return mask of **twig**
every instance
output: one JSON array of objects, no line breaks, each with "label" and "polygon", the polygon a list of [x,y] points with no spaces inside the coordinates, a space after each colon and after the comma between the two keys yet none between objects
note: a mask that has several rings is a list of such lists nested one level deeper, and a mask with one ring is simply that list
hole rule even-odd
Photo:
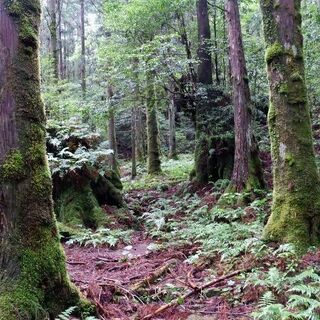
[{"label": "twig", "polygon": [[176,306],[177,305],[182,301],[183,301],[193,295],[207,288],[217,284],[223,281],[248,271],[252,269],[251,268],[247,268],[247,269],[238,270],[234,272],[229,274],[213,280],[197,288],[190,291],[176,299],[175,299],[169,303],[162,306],[152,313],[142,318],[142,320],[148,320],[172,307]]}]

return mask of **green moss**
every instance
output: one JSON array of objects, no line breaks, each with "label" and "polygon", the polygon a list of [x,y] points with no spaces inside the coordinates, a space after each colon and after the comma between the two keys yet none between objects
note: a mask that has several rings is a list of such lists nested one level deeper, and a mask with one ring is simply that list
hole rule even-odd
[{"label": "green moss", "polygon": [[285,159],[285,161],[289,164],[287,165],[292,166],[296,163],[295,162],[292,155],[290,154],[286,154]]},{"label": "green moss", "polygon": [[44,167],[39,167],[33,172],[32,176],[31,181],[32,190],[30,190],[32,193],[38,196],[45,196],[51,193],[52,188],[51,175],[50,171]]},{"label": "green moss", "polygon": [[61,195],[59,199],[56,204],[56,213],[59,221],[67,225],[71,226],[84,225],[85,227],[96,228],[98,227],[106,221],[106,215],[100,207],[97,200],[94,195],[89,185],[78,190],[77,188],[71,187],[64,191]]},{"label": "green moss", "polygon": [[278,93],[279,92],[281,94],[288,94],[289,90],[289,87],[287,83],[282,83],[279,87]]},{"label": "green moss", "polygon": [[[21,252],[19,260],[20,270],[19,277],[15,280],[10,280],[7,286],[4,293],[0,295],[0,320],[26,319],[42,320],[47,318],[49,314],[56,316],[67,307],[79,304],[79,292],[70,283],[65,270],[65,257],[59,242],[52,227],[47,228],[43,228],[41,233],[33,235],[34,239],[28,239],[32,245],[21,247],[19,251]],[[64,299],[68,297],[68,302]]]},{"label": "green moss", "polygon": [[16,150],[14,150],[6,157],[1,167],[0,168],[1,180],[6,181],[17,181],[23,179],[23,178],[25,174],[25,165],[23,157],[20,151]]},{"label": "green moss", "polygon": [[284,50],[282,46],[279,42],[275,42],[275,43],[267,48],[265,58],[267,63],[271,63],[275,58],[284,54]]}]

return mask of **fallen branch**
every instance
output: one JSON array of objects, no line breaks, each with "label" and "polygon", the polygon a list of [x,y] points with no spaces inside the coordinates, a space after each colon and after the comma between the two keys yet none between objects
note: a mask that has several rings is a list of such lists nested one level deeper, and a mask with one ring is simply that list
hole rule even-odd
[{"label": "fallen branch", "polygon": [[130,290],[133,291],[137,291],[147,285],[149,285],[153,283],[164,274],[172,267],[176,265],[178,262],[179,261],[175,259],[171,259],[164,265],[158,268],[150,274],[145,278],[130,286]]},{"label": "fallen branch", "polygon": [[207,288],[217,284],[223,281],[236,276],[242,273],[244,273],[251,270],[251,267],[250,269],[246,269],[238,270],[234,272],[229,274],[213,280],[199,287],[195,288],[191,291],[190,291],[167,304],[164,305],[159,308],[152,313],[142,318],[142,320],[148,320],[172,307],[176,306],[182,303],[180,301],[184,301],[191,296],[197,293],[202,291]]}]

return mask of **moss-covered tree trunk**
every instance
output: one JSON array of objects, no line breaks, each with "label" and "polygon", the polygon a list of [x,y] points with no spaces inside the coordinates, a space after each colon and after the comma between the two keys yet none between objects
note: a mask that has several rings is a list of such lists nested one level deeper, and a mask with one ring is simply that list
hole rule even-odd
[{"label": "moss-covered tree trunk", "polygon": [[209,43],[211,36],[209,20],[208,5],[207,0],[197,0],[197,10],[198,32],[199,41],[198,56],[199,61],[198,74],[198,84],[205,98],[200,98],[196,107],[196,139],[195,162],[195,178],[198,183],[207,183],[209,179],[208,167],[209,149],[209,138],[207,120],[207,116],[208,108],[210,108],[210,90],[212,91],[213,80],[212,75],[212,64],[211,53]]},{"label": "moss-covered tree trunk", "polygon": [[300,248],[319,241],[320,211],[320,198],[319,177],[315,161],[310,116],[310,110],[308,106],[305,79],[303,48],[303,38],[301,32],[301,0],[260,0],[263,17],[265,38],[267,46],[266,57],[270,90],[269,126],[272,148],[273,169],[274,185],[272,213],[264,232],[264,236],[268,239],[296,243]]},{"label": "moss-covered tree trunk", "polygon": [[71,286],[66,271],[64,254],[61,248],[53,211],[51,178],[46,157],[45,142],[45,114],[40,95],[39,63],[38,58],[38,35],[40,19],[40,0],[5,1],[1,0],[0,5],[0,167],[0,320],[33,319],[52,319],[67,307],[79,304],[79,293]]},{"label": "moss-covered tree trunk", "polygon": [[155,91],[154,78],[153,74],[149,71],[147,79],[148,84],[147,93],[147,105],[146,109],[147,113],[147,146],[148,174],[157,174],[161,172],[161,166],[159,145],[158,138],[158,125],[157,121],[156,100]]},{"label": "moss-covered tree trunk", "polygon": [[251,125],[251,101],[245,57],[242,38],[239,7],[237,0],[226,0],[225,5],[225,9],[228,28],[229,56],[232,79],[233,89],[235,143],[235,155],[233,172],[230,185],[228,189],[236,192],[249,191],[262,188],[264,184],[261,163],[258,154],[258,149],[253,136]]}]

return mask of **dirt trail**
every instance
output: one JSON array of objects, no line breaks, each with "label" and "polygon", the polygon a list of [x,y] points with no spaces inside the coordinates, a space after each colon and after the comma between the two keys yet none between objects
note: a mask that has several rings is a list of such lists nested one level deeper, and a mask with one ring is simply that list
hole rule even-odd
[{"label": "dirt trail", "polygon": [[[179,248],[171,248],[160,251],[152,251],[152,247],[157,241],[148,237],[144,231],[135,231],[130,245],[120,245],[115,250],[105,247],[94,247],[65,246],[68,268],[71,279],[80,289],[84,295],[97,304],[101,319],[115,320],[140,319],[153,312],[161,306],[171,301],[189,290],[192,285],[201,285],[210,276],[212,269],[217,267],[214,261],[202,267],[197,267],[186,262],[187,258],[196,252],[197,246],[193,244]],[[242,304],[237,307],[231,308],[223,297],[219,294],[228,283],[224,281],[204,294],[200,292],[178,306],[171,308],[152,319],[192,320],[199,319],[218,320],[231,319],[251,319],[250,315],[251,308]],[[141,214],[147,211],[154,201],[160,198],[170,198],[177,189],[173,187],[164,192],[152,190],[147,191],[132,191],[126,197],[129,202],[139,201]],[[140,280],[144,284],[137,290],[132,289]]]}]

